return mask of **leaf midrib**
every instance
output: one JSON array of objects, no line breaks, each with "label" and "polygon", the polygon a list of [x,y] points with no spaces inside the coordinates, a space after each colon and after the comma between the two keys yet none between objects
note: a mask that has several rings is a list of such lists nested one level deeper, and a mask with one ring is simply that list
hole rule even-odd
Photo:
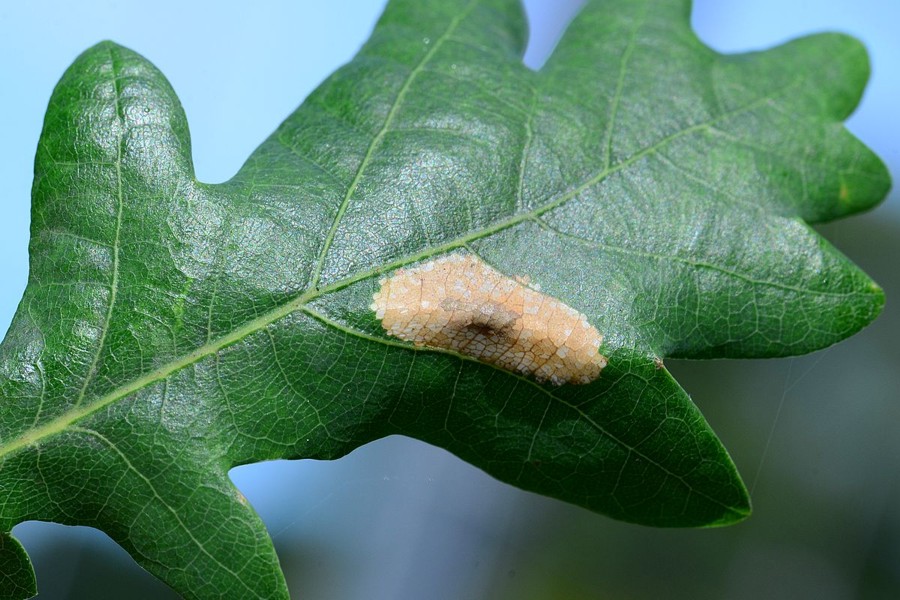
[{"label": "leaf midrib", "polygon": [[377,267],[364,270],[319,288],[313,286],[293,299],[247,322],[243,325],[148,373],[100,397],[96,401],[78,406],[63,413],[39,427],[29,429],[20,436],[0,445],[0,460],[25,447],[63,431],[72,424],[129,395],[166,378],[170,375],[246,338],[303,307],[311,301],[343,289],[363,280],[446,252],[465,247],[472,242],[489,236],[529,220],[533,220],[562,205],[613,174],[624,169],[675,140],[768,102],[776,95],[785,92],[786,88],[703,122],[692,125],[671,134],[615,165],[590,176],[580,184],[543,205],[526,212],[519,213],[491,225],[436,246],[403,256]]}]

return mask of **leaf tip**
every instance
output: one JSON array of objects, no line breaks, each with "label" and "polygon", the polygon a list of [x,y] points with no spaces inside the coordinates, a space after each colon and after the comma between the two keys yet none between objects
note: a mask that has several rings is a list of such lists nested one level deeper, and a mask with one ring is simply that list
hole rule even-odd
[{"label": "leaf tip", "polygon": [[752,503],[749,493],[741,478],[737,476],[736,483],[738,487],[738,491],[737,498],[732,498],[730,502],[722,505],[723,510],[720,514],[709,521],[699,526],[702,528],[715,528],[731,526],[741,522],[750,517],[752,513]]},{"label": "leaf tip", "polygon": [[873,309],[872,312],[872,320],[878,316],[883,310],[886,300],[886,296],[884,290],[879,284],[872,280],[870,280],[868,286],[868,290],[872,298]]},{"label": "leaf tip", "polygon": [[872,209],[883,201],[887,196],[892,184],[888,168],[881,159],[867,148],[863,147],[861,143],[857,143],[859,150],[858,161],[863,168],[858,168],[853,171],[845,171],[840,174],[837,195],[837,202],[841,210],[840,216],[862,212]]},{"label": "leaf tip", "polygon": [[79,55],[74,64],[76,64],[83,60],[94,56],[101,55],[107,56],[114,55],[125,57],[142,57],[133,50],[112,40],[107,39],[100,41],[89,47]]},{"label": "leaf tip", "polygon": [[734,525],[743,521],[751,516],[752,510],[748,496],[747,504],[742,506],[731,508],[718,519],[706,525],[705,528],[716,528]]}]

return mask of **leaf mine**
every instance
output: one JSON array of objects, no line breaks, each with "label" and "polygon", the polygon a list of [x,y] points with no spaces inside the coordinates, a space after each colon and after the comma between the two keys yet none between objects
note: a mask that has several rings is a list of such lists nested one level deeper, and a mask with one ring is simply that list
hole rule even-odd
[{"label": "leaf mine", "polygon": [[525,278],[509,278],[472,255],[451,254],[410,269],[399,269],[392,276],[379,280],[380,288],[373,296],[372,309],[388,334],[419,346],[451,350],[512,372],[532,376],[539,382],[550,382],[555,385],[589,383],[598,377],[608,361],[598,350],[603,337],[587,320],[586,316],[563,302],[528,286]]}]

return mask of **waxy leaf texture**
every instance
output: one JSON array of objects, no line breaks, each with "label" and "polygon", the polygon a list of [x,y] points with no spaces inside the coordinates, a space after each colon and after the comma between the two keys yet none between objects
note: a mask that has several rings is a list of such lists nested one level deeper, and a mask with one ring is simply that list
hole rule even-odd
[{"label": "waxy leaf texture", "polygon": [[[384,435],[405,434],[444,448],[503,481],[619,519],[656,526],[708,526],[730,524],[749,515],[749,496],[728,454],[690,399],[664,367],[663,358],[777,357],[807,352],[838,342],[872,321],[883,306],[882,290],[809,226],[873,207],[891,185],[883,164],[841,125],[859,101],[869,70],[862,45],[844,35],[813,35],[764,52],[723,56],[704,46],[690,29],[688,0],[594,0],[577,16],[546,65],[534,72],[521,64],[527,35],[522,10],[515,0],[393,0],[359,55],[325,82],[254,152],[233,180],[209,186],[194,177],[187,123],[175,94],[161,73],[139,54],[107,41],[88,50],[66,71],[50,101],[36,157],[28,287],[0,350],[0,597],[23,598],[36,590],[28,557],[9,531],[25,519],[95,526],[116,540],[142,565],[187,598],[287,598],[287,588],[265,526],[227,476],[236,465],[278,458],[334,459]],[[371,307],[381,279],[452,254],[475,257],[508,278],[518,277],[570,308],[603,336],[598,352],[609,361],[595,380],[558,386],[461,352],[415,344],[387,332]]]}]

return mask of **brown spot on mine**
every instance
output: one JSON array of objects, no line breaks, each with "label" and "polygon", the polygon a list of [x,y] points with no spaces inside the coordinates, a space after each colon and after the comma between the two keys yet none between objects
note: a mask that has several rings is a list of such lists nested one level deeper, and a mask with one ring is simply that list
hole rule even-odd
[{"label": "brown spot on mine", "polygon": [[603,337],[587,320],[586,316],[559,300],[527,286],[528,277],[509,278],[472,255],[451,254],[410,269],[400,269],[391,276],[380,280],[380,289],[374,294],[372,308],[388,334],[420,346],[452,350],[510,371],[532,376],[540,382],[584,384],[596,380],[608,360],[598,352]]}]

